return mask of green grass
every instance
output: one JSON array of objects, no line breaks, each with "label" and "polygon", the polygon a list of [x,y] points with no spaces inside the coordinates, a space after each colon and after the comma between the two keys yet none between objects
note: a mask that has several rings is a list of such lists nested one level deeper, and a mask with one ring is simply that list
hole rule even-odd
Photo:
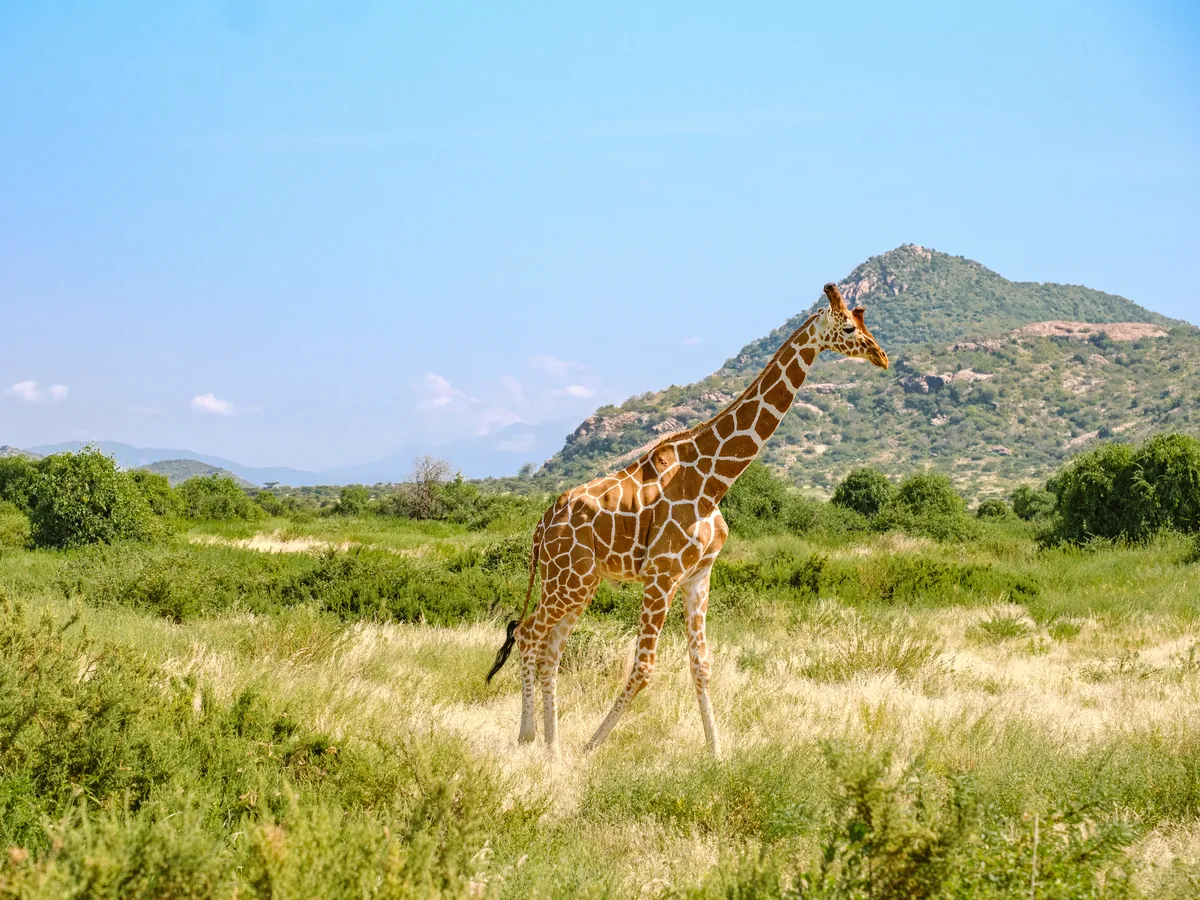
[{"label": "green grass", "polygon": [[[1004,897],[1029,893],[1037,837],[1037,897],[1195,897],[1200,875],[1200,576],[1186,541],[1167,537],[1147,546],[1040,551],[1024,523],[981,521],[978,539],[950,544],[889,533],[734,538],[718,563],[710,607],[714,702],[727,753],[716,761],[704,750],[679,613],[670,615],[654,680],[596,755],[579,751],[615,697],[626,671],[640,603],[635,589],[605,587],[567,645],[560,682],[562,758],[516,744],[519,680],[512,664],[488,687],[482,677],[525,590],[528,536],[512,530],[326,516],[308,521],[187,525],[166,542],[58,552],[0,548],[0,897],[529,897],[607,896]],[[232,544],[259,534],[353,547],[264,554]]]}]

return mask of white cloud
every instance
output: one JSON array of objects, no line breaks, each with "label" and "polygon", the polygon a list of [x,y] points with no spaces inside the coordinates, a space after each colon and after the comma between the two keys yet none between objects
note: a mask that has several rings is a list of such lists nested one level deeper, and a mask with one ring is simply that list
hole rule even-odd
[{"label": "white cloud", "polygon": [[696,346],[702,343],[703,338],[699,336],[690,336],[682,339],[681,344],[685,346]]},{"label": "white cloud", "polygon": [[217,398],[212,392],[192,397],[191,407],[196,413],[230,416],[233,412],[233,405],[228,401]]},{"label": "white cloud", "polygon": [[565,360],[561,360],[549,355],[532,356],[529,361],[533,367],[560,378],[566,378],[574,370],[583,369],[582,365],[576,362]]},{"label": "white cloud", "polygon": [[585,399],[596,396],[596,391],[589,387],[577,384],[573,384],[563,388],[563,393],[568,396],[576,398]]},{"label": "white cloud", "polygon": [[488,407],[474,414],[474,427],[477,435],[485,435],[498,428],[502,428],[521,421],[521,417],[511,410],[503,407]]},{"label": "white cloud", "polygon": [[42,390],[37,381],[29,380],[15,383],[5,390],[5,395],[27,403],[41,403],[45,402],[58,403],[63,402],[68,398],[69,390],[65,385],[57,384]]},{"label": "white cloud", "polygon": [[524,389],[518,379],[510,375],[501,375],[497,380],[512,402],[518,404],[522,404],[526,402],[526,398]]},{"label": "white cloud", "polygon": [[418,402],[418,408],[425,411],[438,409],[449,405],[457,400],[471,400],[466,394],[453,386],[443,375],[428,372],[412,386],[422,399]]}]

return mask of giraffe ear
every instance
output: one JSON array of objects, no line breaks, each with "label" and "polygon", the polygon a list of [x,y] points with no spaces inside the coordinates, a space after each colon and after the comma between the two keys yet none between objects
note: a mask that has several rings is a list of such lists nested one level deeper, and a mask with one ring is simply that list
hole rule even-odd
[{"label": "giraffe ear", "polygon": [[865,311],[865,307],[856,307],[850,311],[851,316],[855,319],[859,326],[865,328],[865,323],[864,319]]},{"label": "giraffe ear", "polygon": [[848,312],[845,302],[836,285],[831,282],[824,285],[824,292],[829,300],[831,309],[844,315]]}]

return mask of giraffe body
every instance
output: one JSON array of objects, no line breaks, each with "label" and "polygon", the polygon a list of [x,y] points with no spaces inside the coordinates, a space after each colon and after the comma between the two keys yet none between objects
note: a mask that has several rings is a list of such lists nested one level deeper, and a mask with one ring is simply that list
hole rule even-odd
[{"label": "giraffe body", "polygon": [[514,639],[520,653],[522,690],[521,742],[532,741],[536,735],[535,702],[538,687],[542,693],[545,741],[553,748],[557,740],[556,678],[564,643],[603,580],[642,583],[644,594],[635,662],[624,689],[588,744],[589,750],[601,743],[651,676],[655,664],[657,642],[675,595],[682,594],[688,637],[689,660],[706,738],[714,754],[721,750],[709,694],[710,659],[705,628],[711,568],[729,533],[717,504],[785,416],[819,351],[827,349],[865,358],[886,369],[887,357],[864,326],[862,309],[848,310],[832,283],[824,289],[831,302],[794,332],[743,394],[709,421],[665,438],[621,470],[563,493],[535,527],[529,591],[536,571],[541,577],[541,598],[533,615],[520,619],[497,659],[493,674],[503,663]]}]

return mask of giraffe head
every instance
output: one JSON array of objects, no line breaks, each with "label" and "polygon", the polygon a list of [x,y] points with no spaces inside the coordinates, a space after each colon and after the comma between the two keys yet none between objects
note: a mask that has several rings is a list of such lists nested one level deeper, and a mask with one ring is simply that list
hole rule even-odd
[{"label": "giraffe head", "polygon": [[854,358],[865,358],[875,365],[887,370],[889,363],[888,357],[867,328],[864,321],[865,309],[861,307],[849,309],[834,283],[827,283],[823,289],[830,302],[828,309],[822,311],[822,331],[820,335],[820,349],[833,351]]}]

